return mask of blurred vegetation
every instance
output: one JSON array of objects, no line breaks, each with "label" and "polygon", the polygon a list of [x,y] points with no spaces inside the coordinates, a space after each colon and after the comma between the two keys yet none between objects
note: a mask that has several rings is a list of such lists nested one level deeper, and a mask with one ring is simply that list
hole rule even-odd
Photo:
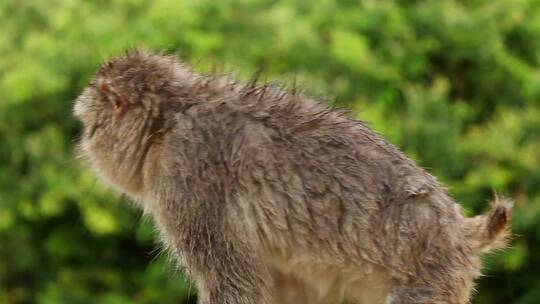
[{"label": "blurred vegetation", "polygon": [[236,0],[115,0],[111,1],[55,0],[0,0],[0,303],[194,303],[193,291],[180,273],[166,270],[167,258],[157,252],[151,222],[100,184],[91,173],[75,160],[73,150],[80,127],[70,113],[73,101],[101,61],[128,48],[141,46],[178,54],[201,71],[219,70],[236,71],[244,78],[261,67],[269,79],[294,80],[313,94],[331,94],[338,106],[347,107],[449,185],[453,195],[473,214],[485,210],[494,190],[516,198],[513,226],[517,236],[507,251],[487,257],[486,277],[481,278],[475,303],[540,303],[540,122],[540,0],[436,0],[430,1],[346,0],[290,1]]}]

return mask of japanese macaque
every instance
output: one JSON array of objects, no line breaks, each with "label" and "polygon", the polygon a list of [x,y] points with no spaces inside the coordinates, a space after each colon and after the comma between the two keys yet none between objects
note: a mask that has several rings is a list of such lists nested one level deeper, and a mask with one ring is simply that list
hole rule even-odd
[{"label": "japanese macaque", "polygon": [[508,223],[512,204],[508,199],[495,198],[489,213],[466,219],[461,208],[436,179],[363,123],[304,94],[254,82],[241,83],[224,76],[206,76],[197,73],[174,57],[143,51],[132,51],[104,63],[76,101],[73,111],[84,127],[79,149],[96,173],[109,185],[130,197],[153,218],[167,249],[179,259],[198,288],[199,302],[203,304],[257,304],[366,303],[370,304],[469,303],[474,279],[481,274],[481,254],[502,246],[508,234]]}]

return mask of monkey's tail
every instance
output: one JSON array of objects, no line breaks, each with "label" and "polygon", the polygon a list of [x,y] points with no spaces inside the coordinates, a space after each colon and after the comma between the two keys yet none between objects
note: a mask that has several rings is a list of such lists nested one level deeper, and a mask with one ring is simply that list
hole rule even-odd
[{"label": "monkey's tail", "polygon": [[491,204],[491,210],[486,214],[481,215],[468,219],[469,223],[469,230],[473,249],[478,252],[486,252],[503,247],[506,245],[510,236],[509,222],[513,205],[512,200],[495,196],[494,200]]}]

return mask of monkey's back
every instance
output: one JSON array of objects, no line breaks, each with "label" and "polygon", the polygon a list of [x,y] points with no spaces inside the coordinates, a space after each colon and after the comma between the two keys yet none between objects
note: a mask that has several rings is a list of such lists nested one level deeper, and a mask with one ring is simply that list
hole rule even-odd
[{"label": "monkey's back", "polygon": [[[194,106],[176,118],[181,127],[177,129],[177,137],[190,138],[176,148],[190,150],[188,158],[195,171],[208,171],[211,167],[217,181],[223,184],[223,194],[227,199],[220,212],[232,221],[241,217],[246,220],[246,227],[265,248],[287,259],[302,252],[315,255],[321,260],[335,261],[337,257],[344,265],[370,263],[387,267],[399,273],[414,273],[418,271],[415,260],[422,257],[445,256],[451,254],[446,247],[460,244],[459,240],[464,238],[463,219],[461,209],[431,175],[416,165],[402,153],[365,125],[302,95],[279,96],[279,94],[245,95],[234,92],[224,96],[217,95],[206,103]],[[456,251],[469,252],[465,247]]]}]

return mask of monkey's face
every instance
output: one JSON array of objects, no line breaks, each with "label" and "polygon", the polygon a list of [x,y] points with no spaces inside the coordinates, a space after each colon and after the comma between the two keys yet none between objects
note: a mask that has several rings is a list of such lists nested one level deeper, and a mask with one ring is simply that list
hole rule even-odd
[{"label": "monkey's face", "polygon": [[121,57],[110,60],[101,67],[89,85],[76,100],[74,108],[74,115],[83,123],[83,132],[79,147],[81,155],[86,158],[101,177],[124,192],[136,194],[142,190],[142,176],[141,172],[145,158],[152,142],[152,136],[162,127],[162,117],[160,110],[168,98],[167,94],[171,89],[172,75],[175,63],[168,57],[147,54],[142,52],[134,52]]}]

